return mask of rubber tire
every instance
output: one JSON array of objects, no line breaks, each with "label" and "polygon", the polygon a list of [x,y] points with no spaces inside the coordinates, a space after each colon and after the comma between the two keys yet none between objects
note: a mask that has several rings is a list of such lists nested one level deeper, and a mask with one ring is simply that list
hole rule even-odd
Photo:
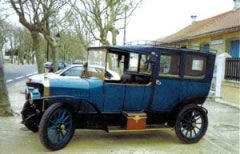
[{"label": "rubber tire", "polygon": [[47,133],[48,121],[52,114],[57,110],[61,108],[67,110],[71,113],[67,108],[65,108],[63,104],[59,103],[54,103],[56,104],[51,105],[44,113],[40,122],[39,128],[39,132],[40,140],[43,146],[50,150],[59,150],[63,148],[68,144],[72,137],[74,133],[75,129],[74,118],[72,113],[72,120],[73,120],[71,133],[69,138],[67,142],[64,144],[59,145],[55,145],[49,142],[48,138],[47,137]]},{"label": "rubber tire", "polygon": [[[179,113],[176,120],[175,127],[175,131],[176,135],[181,142],[188,144],[190,144],[198,142],[205,134],[207,130],[208,126],[208,119],[207,114],[203,108],[194,104],[189,104],[191,105],[188,105],[184,107],[183,108]],[[197,137],[192,139],[186,138],[182,135],[180,123],[180,120],[184,113],[188,112],[190,110],[196,110],[200,112],[198,113],[201,113],[204,123],[203,121],[203,126],[202,130],[201,135],[200,135]]]},{"label": "rubber tire", "polygon": [[36,113],[36,112],[30,105],[28,101],[24,104],[21,114],[22,114],[22,119],[23,123],[25,126],[27,128],[33,132],[38,132],[38,127],[40,119],[40,117],[34,116],[31,118],[27,120],[24,119],[26,119],[30,116]]}]

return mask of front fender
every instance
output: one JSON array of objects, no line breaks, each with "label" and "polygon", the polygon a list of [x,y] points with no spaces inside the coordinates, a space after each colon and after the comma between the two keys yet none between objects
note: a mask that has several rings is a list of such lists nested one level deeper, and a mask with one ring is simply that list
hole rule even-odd
[{"label": "front fender", "polygon": [[56,96],[42,97],[31,99],[29,101],[34,103],[32,104],[39,103],[41,100],[42,104],[42,111],[44,112],[47,108],[53,104],[58,103],[62,103],[68,105],[74,112],[91,113],[100,113],[100,110],[92,103],[86,100],[78,98],[78,97],[63,95],[61,96]]}]

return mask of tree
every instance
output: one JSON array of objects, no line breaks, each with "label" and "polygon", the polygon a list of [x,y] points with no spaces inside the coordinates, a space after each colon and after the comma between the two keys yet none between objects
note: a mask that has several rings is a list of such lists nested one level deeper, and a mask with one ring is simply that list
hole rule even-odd
[{"label": "tree", "polygon": [[[19,56],[18,54],[19,58],[18,59],[22,61],[23,64],[24,62],[24,60],[26,60],[27,64],[34,63],[34,52],[32,46],[32,41],[30,33],[25,29],[21,28],[17,28],[19,29]],[[42,44],[41,41],[40,44]]]},{"label": "tree", "polygon": [[[6,23],[3,25],[4,31],[7,35],[5,37],[6,42],[8,42],[8,46],[6,47],[10,47],[6,53],[6,55],[10,56],[10,61],[11,63],[15,63],[17,59],[17,63],[20,64],[24,64],[25,62],[29,63],[27,64],[34,63],[34,52],[32,48],[32,42],[31,35],[27,29],[20,27],[15,26],[8,23]],[[42,44],[42,42],[39,43]]]},{"label": "tree", "polygon": [[8,95],[5,82],[4,77],[3,58],[2,49],[5,39],[3,26],[4,24],[3,18],[2,20],[1,18],[1,13],[0,15],[0,116],[7,115],[11,115],[10,105],[8,97]]},{"label": "tree", "polygon": [[[33,46],[36,56],[37,64],[38,68],[38,72],[41,73],[44,71],[43,68],[43,54],[40,50],[40,37],[41,39],[40,32],[48,42],[52,50],[52,59],[54,63],[56,60],[56,48],[58,47],[58,43],[54,34],[52,35],[50,31],[51,28],[48,25],[52,19],[54,19],[58,16],[59,12],[63,6],[65,6],[66,2],[65,1],[53,0],[24,0],[26,1],[20,0],[10,0],[10,2],[13,8],[17,14],[19,18],[20,23],[24,26],[30,31],[32,38],[33,42]],[[51,25],[56,25],[55,23]]]},{"label": "tree", "polygon": [[87,47],[93,42],[91,35],[82,23],[81,20],[81,19],[76,18],[76,12],[72,11],[66,13],[68,17],[64,19],[61,25],[61,31],[60,48],[61,52],[59,52],[59,58],[65,60],[73,61],[74,60],[84,60]]},{"label": "tree", "polygon": [[[119,22],[125,18],[126,9],[128,10],[126,16],[127,18],[131,16],[133,12],[139,5],[142,1],[143,0],[79,0],[72,4],[74,6],[75,10],[79,15],[84,24],[91,34],[95,40],[99,41],[101,44],[106,45],[111,45],[109,44],[116,45],[117,43],[117,36],[119,32],[120,27],[117,27],[117,22]],[[111,35],[111,42],[110,44],[109,37],[109,32]]]},{"label": "tree", "polygon": [[38,71],[39,73],[43,73],[44,72],[43,65],[43,53],[40,52],[40,40],[41,36],[40,36],[39,32],[42,28],[47,17],[41,14],[40,7],[40,2],[38,1],[31,0],[27,1],[17,0],[10,0],[10,2],[13,8],[17,14],[19,18],[19,22],[30,31],[33,43],[33,48],[36,54],[36,58]]}]

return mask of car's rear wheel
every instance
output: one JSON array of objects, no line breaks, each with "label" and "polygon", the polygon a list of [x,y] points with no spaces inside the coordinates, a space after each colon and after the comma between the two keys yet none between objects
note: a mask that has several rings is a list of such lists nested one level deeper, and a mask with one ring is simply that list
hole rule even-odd
[{"label": "car's rear wheel", "polygon": [[38,132],[38,127],[40,120],[40,116],[37,114],[35,109],[30,105],[29,101],[27,101],[24,105],[21,113],[22,115],[22,122],[26,127],[27,128],[33,132]]},{"label": "car's rear wheel", "polygon": [[176,120],[175,131],[177,136],[182,142],[187,143],[195,143],[199,141],[205,134],[208,126],[208,119],[206,109],[205,111],[202,107],[195,105],[189,105],[185,107],[184,107],[179,113]]},{"label": "car's rear wheel", "polygon": [[41,143],[47,148],[51,150],[58,150],[66,146],[72,137],[74,133],[74,122],[72,113],[66,108],[61,104],[57,103],[59,104],[54,104],[49,107],[45,112],[40,122],[39,130]]}]

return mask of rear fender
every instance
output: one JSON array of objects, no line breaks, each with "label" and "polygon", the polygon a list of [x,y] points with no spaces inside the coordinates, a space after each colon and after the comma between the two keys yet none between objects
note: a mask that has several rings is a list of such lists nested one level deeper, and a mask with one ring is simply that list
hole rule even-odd
[{"label": "rear fender", "polygon": [[[170,124],[174,124],[177,116],[178,114],[181,110],[183,108],[187,105],[192,104],[197,105],[201,105],[202,107],[202,105],[205,101],[207,97],[205,96],[196,96],[194,97],[193,97],[185,99],[179,103],[177,103],[177,104],[171,111],[168,116],[169,118],[169,120]],[[204,109],[206,110],[205,107]]]},{"label": "rear fender", "polygon": [[202,105],[205,101],[207,97],[208,96],[194,96],[196,97],[192,97],[184,99],[181,103],[177,104],[175,108],[181,108],[185,106],[186,105],[191,104]]}]

